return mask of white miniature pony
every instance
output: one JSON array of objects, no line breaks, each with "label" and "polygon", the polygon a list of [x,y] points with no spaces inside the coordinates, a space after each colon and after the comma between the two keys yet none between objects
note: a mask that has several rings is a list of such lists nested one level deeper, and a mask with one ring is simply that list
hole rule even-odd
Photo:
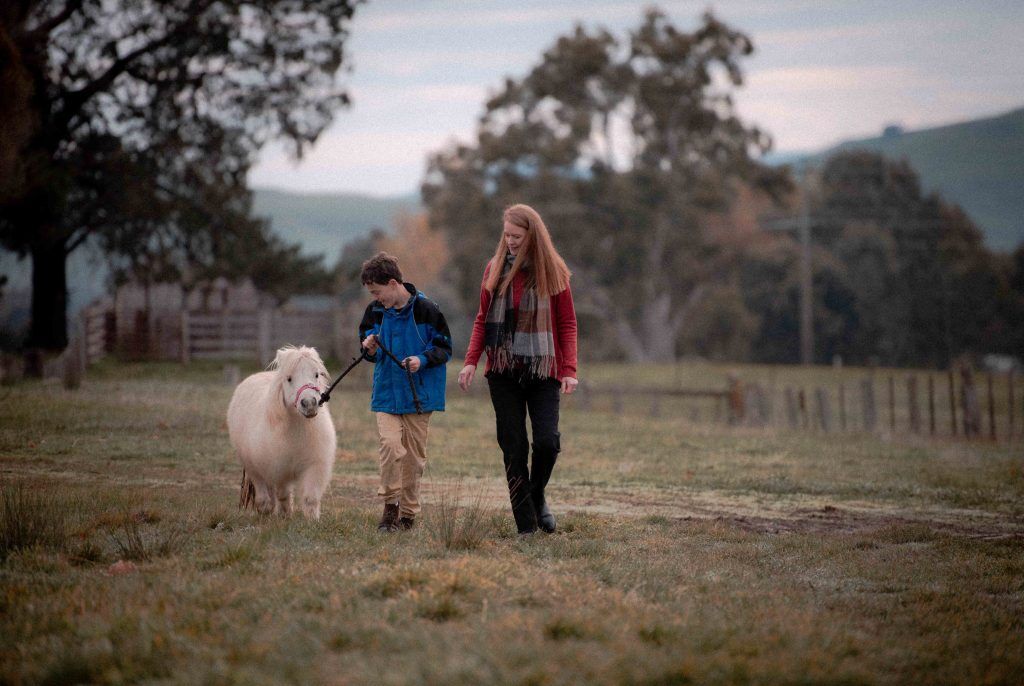
[{"label": "white miniature pony", "polygon": [[231,443],[243,468],[239,507],[254,505],[259,514],[272,514],[276,509],[283,514],[291,514],[296,484],[301,510],[308,518],[319,519],[322,496],[330,482],[336,449],[336,436],[333,422],[328,410],[319,411],[320,394],[329,382],[328,371],[314,348],[286,346],[280,349],[267,371],[254,374],[243,380],[235,390],[228,407],[227,422]]}]

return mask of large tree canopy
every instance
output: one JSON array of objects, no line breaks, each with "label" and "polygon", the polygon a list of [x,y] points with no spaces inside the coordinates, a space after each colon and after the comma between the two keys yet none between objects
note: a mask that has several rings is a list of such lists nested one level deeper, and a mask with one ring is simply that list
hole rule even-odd
[{"label": "large tree canopy", "polygon": [[877,359],[888,364],[943,366],[963,352],[996,352],[1005,349],[1001,336],[987,329],[1002,318],[997,293],[1006,289],[1007,276],[984,245],[982,233],[962,211],[934,194],[923,193],[918,175],[906,161],[892,161],[869,151],[840,152],[827,160],[821,170],[813,231],[816,241],[842,262],[853,298],[850,328],[836,351],[853,360]]},{"label": "large tree canopy", "polygon": [[[0,210],[0,239],[7,248],[32,257],[33,289],[31,345],[58,349],[66,343],[66,257],[93,235],[129,261],[143,253],[170,269],[199,271],[230,263],[237,269],[271,257],[299,259],[297,253],[275,242],[261,225],[250,219],[245,177],[256,153],[270,140],[281,140],[298,156],[315,141],[347,98],[337,79],[344,60],[343,46],[356,0],[233,1],[229,0],[67,0],[63,2],[5,2],[0,10],[0,83],[22,83],[28,90],[16,119],[30,129],[8,160],[12,167]],[[155,267],[138,262],[133,267],[149,272]]]},{"label": "large tree canopy", "polygon": [[521,79],[510,79],[486,105],[475,144],[446,150],[432,157],[423,193],[432,223],[450,233],[460,290],[470,308],[476,296],[481,270],[499,236],[502,207],[524,201],[538,208],[572,269],[581,306],[596,311],[624,353],[635,359],[671,359],[689,315],[707,292],[707,283],[717,277],[719,252],[700,227],[700,212],[725,207],[738,183],[757,185],[774,192],[782,188],[781,177],[756,162],[769,145],[767,134],[740,121],[733,112],[731,89],[743,84],[739,60],[753,51],[750,39],[707,14],[693,33],[680,31],[654,9],[624,41],[604,31],[589,32],[581,28],[557,40],[534,69]]}]

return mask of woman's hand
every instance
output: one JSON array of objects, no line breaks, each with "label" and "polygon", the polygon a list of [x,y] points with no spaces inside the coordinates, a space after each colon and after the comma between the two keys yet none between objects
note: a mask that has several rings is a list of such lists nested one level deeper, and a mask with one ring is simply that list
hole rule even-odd
[{"label": "woman's hand", "polygon": [[467,365],[459,372],[458,381],[460,387],[463,391],[467,391],[472,383],[475,373],[476,365]]},{"label": "woman's hand", "polygon": [[572,394],[576,389],[578,385],[578,381],[576,378],[567,376],[561,379],[561,392],[564,394]]}]

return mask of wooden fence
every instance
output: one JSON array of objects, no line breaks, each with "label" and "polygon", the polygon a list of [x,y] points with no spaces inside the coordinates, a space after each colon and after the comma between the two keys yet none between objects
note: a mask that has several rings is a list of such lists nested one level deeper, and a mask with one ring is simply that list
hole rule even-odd
[{"label": "wooden fence", "polygon": [[90,365],[96,362],[113,350],[116,337],[114,314],[109,308],[101,304],[95,303],[81,310],[80,317],[80,333],[82,340],[82,352],[85,364]]},{"label": "wooden fence", "polygon": [[792,384],[769,387],[760,383],[746,383],[733,376],[721,388],[687,388],[599,386],[582,382],[575,403],[583,411],[607,408],[620,415],[630,407],[652,417],[673,416],[695,421],[727,422],[728,424],[825,433],[850,432],[883,433],[894,436],[901,435],[997,440],[1016,440],[1024,436],[1024,386],[1014,373],[977,373],[966,366],[946,372],[871,373],[853,381],[848,374],[833,382],[804,386]]},{"label": "wooden fence", "polygon": [[227,311],[183,311],[171,318],[161,317],[151,323],[146,316],[137,316],[133,326],[119,333],[115,312],[109,303],[100,301],[84,308],[72,332],[73,354],[81,357],[83,368],[94,363],[116,350],[132,359],[179,359],[183,362],[204,359],[258,359],[262,365],[272,360],[275,349],[285,344],[314,346],[324,354],[337,353],[347,344],[354,345],[354,333],[346,330],[341,311],[277,310]]},{"label": "wooden fence", "polygon": [[182,312],[180,329],[181,341],[181,360],[186,363],[194,359],[257,358],[263,365],[271,360],[276,349],[286,343],[310,345],[323,352],[337,352],[341,335],[338,314],[330,312],[289,311],[265,310],[261,311],[209,312]]}]

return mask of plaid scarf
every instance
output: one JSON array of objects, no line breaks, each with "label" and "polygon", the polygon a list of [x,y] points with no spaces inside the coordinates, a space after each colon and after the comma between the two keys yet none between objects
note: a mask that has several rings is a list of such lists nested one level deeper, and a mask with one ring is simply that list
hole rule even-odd
[{"label": "plaid scarf", "polygon": [[[485,348],[492,362],[492,370],[498,373],[509,372],[537,378],[552,377],[555,364],[555,351],[550,301],[548,297],[538,298],[535,286],[531,280],[523,290],[517,312],[513,305],[513,289],[511,285],[502,294],[496,289],[487,312],[485,322]],[[498,283],[503,283],[509,272],[515,256],[507,254]]]}]

